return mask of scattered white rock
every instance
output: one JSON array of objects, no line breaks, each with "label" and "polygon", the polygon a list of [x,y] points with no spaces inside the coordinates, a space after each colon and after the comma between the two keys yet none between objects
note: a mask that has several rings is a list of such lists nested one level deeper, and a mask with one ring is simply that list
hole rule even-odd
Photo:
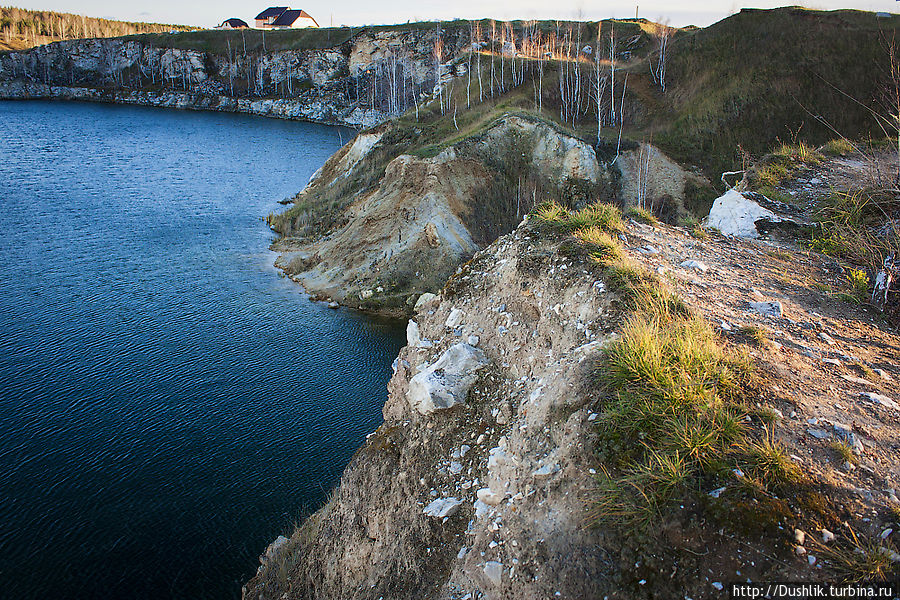
[{"label": "scattered white rock", "polygon": [[462,503],[462,501],[454,497],[449,497],[447,498],[441,498],[433,501],[425,507],[423,512],[427,516],[438,518],[442,518],[451,516],[457,512]]},{"label": "scattered white rock", "polygon": [[763,219],[773,222],[782,221],[776,214],[744,196],[733,188],[715,200],[712,206],[706,223],[707,227],[718,229],[723,234],[741,237],[757,238],[760,234],[756,226],[756,222]]},{"label": "scattered white rock", "polygon": [[436,362],[422,370],[411,379],[407,391],[407,398],[411,406],[423,414],[430,414],[436,410],[449,408],[465,402],[466,396],[477,377],[476,372],[489,363],[483,351],[465,343],[457,343],[446,350]]},{"label": "scattered white rock", "polygon": [[477,347],[480,342],[480,340],[479,336],[473,335],[467,337],[467,343],[473,347]]},{"label": "scattered white rock", "polygon": [[815,565],[816,561],[817,560],[815,556],[809,555],[807,556],[808,564],[811,566]]},{"label": "scattered white rock", "polygon": [[893,532],[893,528],[888,528],[883,531],[880,536],[882,540],[886,540]]},{"label": "scattered white rock", "polygon": [[463,465],[459,462],[451,462],[449,466],[449,472],[453,475],[457,475],[461,473],[463,469]]},{"label": "scattered white rock", "polygon": [[800,556],[804,556],[807,552],[804,546],[797,546],[795,549],[796,554]]},{"label": "scattered white rock", "polygon": [[724,589],[724,585],[720,582],[712,582],[711,584],[716,590],[720,591]]},{"label": "scattered white rock", "polygon": [[888,397],[883,395],[871,392],[862,392],[859,396],[871,402],[896,410],[900,410],[900,406],[895,401]]},{"label": "scattered white rock", "polygon": [[462,444],[460,448],[459,454],[460,458],[464,458],[466,454],[471,448],[470,446],[466,444]]},{"label": "scattered white rock", "polygon": [[818,439],[826,439],[830,437],[830,434],[826,430],[814,428],[808,428],[807,431],[808,434]]},{"label": "scattered white rock", "polygon": [[532,476],[536,479],[543,479],[547,478],[561,470],[559,465],[555,463],[550,464],[545,464],[536,470],[532,472]]},{"label": "scattered white rock", "polygon": [[708,493],[710,494],[707,494],[713,498],[719,498],[722,492],[723,493],[727,488],[725,487],[720,487]]},{"label": "scattered white rock", "polygon": [[426,292],[421,295],[417,300],[414,307],[414,310],[417,311],[424,305],[428,303],[437,298],[435,294]]},{"label": "scattered white rock", "polygon": [[464,316],[464,312],[459,309],[453,308],[450,313],[445,322],[446,327],[453,329],[460,325]]},{"label": "scattered white rock", "polygon": [[823,543],[829,543],[835,539],[835,534],[827,529],[823,528],[821,531],[822,535]]},{"label": "scattered white rock", "polygon": [[411,320],[408,323],[406,330],[407,342],[408,346],[416,347],[419,343],[421,341],[420,332],[418,325],[415,321]]},{"label": "scattered white rock", "polygon": [[781,302],[777,301],[764,301],[758,302],[750,301],[749,305],[751,309],[764,316],[783,317],[783,307]]},{"label": "scattered white rock", "polygon": [[680,266],[697,270],[704,272],[708,271],[708,266],[701,262],[696,260],[686,260],[682,262],[681,261]]},{"label": "scattered white rock", "polygon": [[492,506],[500,505],[504,497],[503,495],[494,493],[490,488],[481,488],[476,493],[477,499],[487,505]]},{"label": "scattered white rock", "polygon": [[333,301],[328,302],[327,306],[331,309],[338,309],[340,305],[339,304],[338,302],[331,300]]},{"label": "scattered white rock", "polygon": [[873,368],[872,371],[882,379],[886,381],[892,381],[891,375],[885,371],[879,368]]},{"label": "scattered white rock", "polygon": [[828,344],[831,345],[835,345],[836,343],[834,339],[826,333],[821,331],[818,335],[819,338],[824,341]]},{"label": "scattered white rock", "polygon": [[373,290],[364,290],[359,293],[359,296],[360,300],[366,300],[372,298],[374,294]]},{"label": "scattered white rock", "polygon": [[798,545],[802,545],[805,541],[806,537],[806,533],[799,529],[794,529],[794,537],[795,541]]}]

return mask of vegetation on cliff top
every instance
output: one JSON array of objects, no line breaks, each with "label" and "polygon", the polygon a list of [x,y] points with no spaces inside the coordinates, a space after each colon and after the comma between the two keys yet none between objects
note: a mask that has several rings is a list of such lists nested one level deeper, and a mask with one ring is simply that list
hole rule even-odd
[{"label": "vegetation on cliff top", "polygon": [[57,41],[86,38],[106,38],[145,33],[176,31],[190,31],[196,28],[180,25],[117,21],[59,12],[30,10],[13,7],[0,7],[0,50],[21,50]]}]

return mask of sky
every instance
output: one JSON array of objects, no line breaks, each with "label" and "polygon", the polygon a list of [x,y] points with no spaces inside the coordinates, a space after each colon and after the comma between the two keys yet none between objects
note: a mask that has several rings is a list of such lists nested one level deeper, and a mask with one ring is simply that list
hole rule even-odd
[{"label": "sky", "polygon": [[[636,6],[640,17],[677,26],[693,25],[706,26],[739,11],[743,7],[770,8],[778,6],[799,4],[808,8],[826,10],[849,8],[871,11],[900,12],[900,0],[796,0],[789,2],[766,0],[634,0],[629,3],[601,0],[493,0],[487,3],[482,0],[380,0],[346,0],[336,3],[332,0],[281,0],[278,4],[302,9],[311,14],[321,26],[387,24],[427,20],[451,20],[455,18],[536,19],[568,19],[591,20],[634,17]],[[11,4],[24,8],[65,12],[119,20],[156,22],[211,27],[228,18],[237,17],[252,23],[252,18],[268,6],[264,0],[243,1],[237,0],[146,0],[142,2],[98,0],[6,0]]]}]

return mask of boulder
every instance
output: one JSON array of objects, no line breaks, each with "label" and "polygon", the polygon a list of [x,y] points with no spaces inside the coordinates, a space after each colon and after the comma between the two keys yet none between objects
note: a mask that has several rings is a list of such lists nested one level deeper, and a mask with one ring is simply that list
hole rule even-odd
[{"label": "boulder", "polygon": [[417,374],[410,380],[407,392],[407,399],[411,406],[423,415],[464,403],[469,390],[477,378],[476,372],[489,362],[484,352],[466,343],[457,343],[449,348],[432,364]]},{"label": "boulder", "polygon": [[750,192],[742,193],[732,189],[714,201],[707,220],[707,226],[718,230],[724,234],[742,237],[757,238],[761,234],[765,234],[777,227],[797,228],[810,225],[794,214],[798,211],[789,205],[771,200],[761,194]]},{"label": "boulder", "polygon": [[407,344],[412,347],[416,347],[421,340],[420,333],[418,325],[414,320],[410,320],[406,328]]}]

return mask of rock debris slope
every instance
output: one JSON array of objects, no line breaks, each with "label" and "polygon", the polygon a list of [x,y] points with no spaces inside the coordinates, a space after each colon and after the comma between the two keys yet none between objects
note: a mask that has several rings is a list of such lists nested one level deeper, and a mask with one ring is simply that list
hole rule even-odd
[{"label": "rock debris slope", "polygon": [[[720,521],[696,505],[658,522],[647,539],[646,555],[664,557],[667,570],[663,577],[609,530],[590,526],[588,515],[603,465],[596,452],[601,393],[591,373],[605,347],[616,339],[622,316],[620,299],[591,265],[565,251],[567,240],[547,239],[526,223],[477,254],[449,280],[439,296],[424,296],[407,330],[409,342],[396,359],[382,426],[372,433],[354,458],[327,504],[264,560],[256,577],[245,586],[244,599],[291,598],[623,598],[664,597],[675,588],[692,598],[719,598],[722,584],[735,578],[821,580],[829,563],[814,542],[797,542],[788,516],[779,531],[747,533],[736,516]],[[695,239],[679,229],[631,223],[622,237],[629,258],[658,273],[696,313],[714,324],[724,343],[747,349],[763,378],[755,403],[773,415],[773,431],[795,462],[814,481],[825,503],[861,536],[877,536],[890,528],[900,472],[896,381],[900,374],[900,344],[896,335],[880,329],[873,315],[817,293],[809,281],[834,276],[829,258],[786,254],[759,240]],[[828,442],[850,439],[857,455],[852,462],[838,459]],[[836,521],[819,524],[845,542],[850,531]],[[752,302],[778,303],[781,314],[760,314]],[[761,342],[749,341],[750,326],[766,331]]]}]

